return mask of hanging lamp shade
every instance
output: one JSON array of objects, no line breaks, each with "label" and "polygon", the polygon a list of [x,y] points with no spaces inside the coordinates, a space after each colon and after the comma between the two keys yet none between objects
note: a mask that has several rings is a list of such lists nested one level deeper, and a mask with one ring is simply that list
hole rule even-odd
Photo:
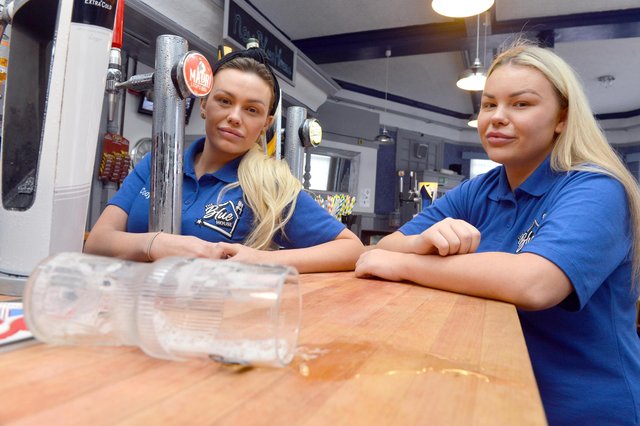
[{"label": "hanging lamp shade", "polygon": [[469,127],[476,128],[478,127],[478,114],[476,113],[474,113],[470,118],[467,124]]},{"label": "hanging lamp shade", "polygon": [[[394,140],[387,131],[386,126],[383,125],[382,131],[375,137],[375,141],[381,144],[393,144]],[[385,95],[384,102],[385,100],[384,109],[385,114],[387,110],[386,106],[388,98],[388,86],[389,64],[389,59],[391,55],[391,50],[387,49],[385,52],[386,60]]]},{"label": "hanging lamp shade", "polygon": [[[483,91],[486,80],[486,75],[482,63],[479,58],[480,30],[480,14],[477,15],[476,40],[476,56],[474,61],[470,68],[464,71],[460,76],[456,84],[461,89],[471,91]],[[486,52],[486,25],[485,27],[485,54]]]},{"label": "hanging lamp shade", "polygon": [[375,141],[379,143],[384,145],[389,144],[393,144],[394,140],[389,133],[386,128],[387,127],[383,127],[383,129],[380,134],[379,134],[375,137]]},{"label": "hanging lamp shade", "polygon": [[460,89],[471,91],[483,91],[486,80],[486,75],[484,70],[480,61],[476,57],[476,60],[472,66],[461,74],[456,84]]},{"label": "hanging lamp shade", "polygon": [[437,13],[447,17],[460,18],[477,15],[489,9],[494,4],[494,0],[432,0],[432,7]]}]

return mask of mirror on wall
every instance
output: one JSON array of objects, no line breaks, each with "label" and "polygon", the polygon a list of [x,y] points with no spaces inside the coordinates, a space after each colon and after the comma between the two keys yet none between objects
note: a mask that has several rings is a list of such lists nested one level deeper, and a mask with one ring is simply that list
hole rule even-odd
[{"label": "mirror on wall", "polygon": [[310,154],[305,155],[304,164],[306,170],[307,161],[310,161],[310,190],[324,192],[334,192],[352,194],[356,194],[357,188],[360,154],[356,152],[325,147],[320,146],[310,151]]}]

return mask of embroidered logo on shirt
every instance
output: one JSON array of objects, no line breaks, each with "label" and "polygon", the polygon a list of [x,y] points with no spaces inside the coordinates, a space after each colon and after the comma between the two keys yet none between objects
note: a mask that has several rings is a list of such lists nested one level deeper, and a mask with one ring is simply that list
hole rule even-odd
[{"label": "embroidered logo on shirt", "polygon": [[232,201],[228,201],[221,204],[214,204],[212,203],[205,205],[205,210],[204,215],[201,219],[197,219],[195,223],[198,225],[203,226],[216,231],[229,238],[232,237],[237,225],[239,218],[242,213],[244,206],[243,201],[239,201],[236,207]]},{"label": "embroidered logo on shirt", "polygon": [[[537,220],[534,219],[533,223],[526,231],[519,235],[517,241],[518,245],[515,253],[519,253],[524,247],[527,244],[534,238],[536,233],[540,226]],[[541,216],[544,218],[545,215]]]},{"label": "embroidered logo on shirt", "polygon": [[150,197],[150,192],[145,188],[147,187],[142,187],[139,193],[141,195],[146,199],[148,200]]}]

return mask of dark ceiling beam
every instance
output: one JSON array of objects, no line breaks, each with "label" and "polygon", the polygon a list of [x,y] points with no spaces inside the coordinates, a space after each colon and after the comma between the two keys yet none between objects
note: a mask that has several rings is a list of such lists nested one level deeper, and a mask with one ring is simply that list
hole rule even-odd
[{"label": "dark ceiling beam", "polygon": [[601,40],[629,38],[640,37],[640,22],[634,22],[632,23],[626,23],[603,25],[596,25],[585,27],[584,26],[569,28],[564,28],[555,30],[555,38],[556,42],[569,42],[578,41]]},{"label": "dark ceiling beam", "polygon": [[413,107],[460,119],[469,119],[469,114],[462,113],[436,106],[437,105],[428,104],[412,99],[390,93],[386,93],[350,82],[339,80],[335,80],[343,89],[382,99],[387,99],[396,103]]},{"label": "dark ceiling beam", "polygon": [[640,8],[634,8],[609,11],[581,13],[565,15],[498,21],[493,16],[492,21],[492,33],[516,33],[522,31],[532,31],[555,30],[564,28],[597,26],[601,25],[616,26],[629,23],[640,23]]},{"label": "dark ceiling beam", "polygon": [[428,53],[462,50],[467,45],[461,44],[461,40],[466,40],[467,36],[464,20],[460,19],[450,23],[429,24],[342,34],[295,40],[293,42],[300,50],[317,64],[383,58],[385,57],[385,50],[391,49],[394,57]]},{"label": "dark ceiling beam", "polygon": [[623,38],[640,37],[640,8],[634,8],[612,11],[596,12],[523,19],[503,21],[498,21],[492,18],[491,29],[493,34],[509,34],[523,31],[532,32],[538,34],[538,39],[545,45],[553,47],[553,42],[549,43],[545,42],[550,39],[555,42],[564,42],[617,39]]},{"label": "dark ceiling beam", "polygon": [[[385,50],[391,49],[394,57],[468,50],[475,41],[475,34],[468,34],[464,19],[456,19],[448,23],[430,24],[342,34],[296,40],[292,41],[302,52],[318,64],[384,58]],[[533,38],[548,46],[552,46],[554,42],[561,42],[640,37],[640,8],[621,10],[504,21],[491,20],[491,34],[487,39],[487,47],[499,47],[504,41],[513,38],[512,34],[526,32],[525,36]]]}]

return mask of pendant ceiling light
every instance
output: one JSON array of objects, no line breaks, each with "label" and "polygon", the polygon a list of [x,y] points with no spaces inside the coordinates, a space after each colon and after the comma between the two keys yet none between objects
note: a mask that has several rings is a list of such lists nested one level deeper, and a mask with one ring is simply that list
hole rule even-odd
[{"label": "pendant ceiling light", "polygon": [[[381,144],[393,144],[394,140],[393,139],[388,132],[385,125],[383,123],[383,128],[380,134],[375,137],[375,141]],[[387,108],[388,86],[389,65],[389,61],[391,54],[391,50],[387,49],[385,52],[386,60],[386,67],[385,90],[385,98],[384,111],[386,114]]]},{"label": "pendant ceiling light", "polygon": [[432,8],[438,13],[444,16],[456,18],[468,17],[470,16],[477,15],[489,9],[494,4],[494,0],[432,0]]},{"label": "pendant ceiling light", "polygon": [[[480,15],[477,15],[477,26],[476,49],[476,56],[474,61],[470,68],[466,70],[461,74],[459,79],[456,84],[460,89],[471,91],[480,91],[484,89],[486,79],[486,75],[479,57],[479,42],[480,20]],[[486,43],[486,26],[485,28],[485,45]]]},{"label": "pendant ceiling light", "polygon": [[469,127],[476,128],[478,127],[478,114],[476,113],[474,113],[470,118],[467,124]]}]

